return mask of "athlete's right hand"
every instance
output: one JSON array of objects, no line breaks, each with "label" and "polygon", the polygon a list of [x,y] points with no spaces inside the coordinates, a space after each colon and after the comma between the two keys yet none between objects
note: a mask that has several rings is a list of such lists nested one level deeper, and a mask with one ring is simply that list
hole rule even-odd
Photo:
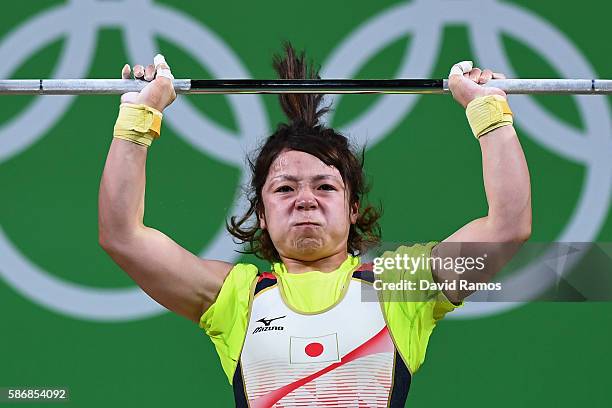
[{"label": "athlete's right hand", "polygon": [[[135,65],[133,71],[134,78],[150,82],[139,92],[129,92],[121,95],[121,103],[143,104],[158,110],[161,112],[176,99],[176,94],[171,79],[164,75],[171,76],[170,69],[162,55],[158,54],[155,59],[156,65],[152,64],[147,65],[146,68],[141,65]],[[130,79],[132,72],[130,65],[126,64],[122,70],[122,79]]]}]

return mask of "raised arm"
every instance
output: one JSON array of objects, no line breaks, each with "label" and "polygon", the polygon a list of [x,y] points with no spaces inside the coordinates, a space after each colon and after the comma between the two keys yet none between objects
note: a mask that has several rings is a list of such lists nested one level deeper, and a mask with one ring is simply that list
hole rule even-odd
[{"label": "raised arm", "polygon": [[[150,296],[166,308],[195,322],[215,299],[232,265],[225,262],[201,259],[183,248],[163,233],[143,224],[145,187],[145,170],[148,147],[128,140],[113,138],[104,169],[99,192],[99,243],[114,261]],[[139,93],[129,93],[122,95],[121,102],[146,105],[160,112],[177,98],[170,79],[159,75],[154,80],[156,69],[152,64],[145,68],[137,64],[134,68],[134,76],[151,82]],[[127,63],[122,72],[123,79],[130,79],[131,68]],[[157,67],[169,69],[166,64]]]},{"label": "raised arm", "polygon": [[[479,139],[482,156],[483,176],[488,206],[488,212],[486,216],[473,220],[455,232],[432,250],[432,257],[467,257],[476,258],[485,255],[484,269],[480,270],[475,269],[458,274],[452,269],[434,268],[433,275],[438,282],[451,281],[485,282],[506,265],[531,233],[531,200],[529,171],[522,149],[513,125],[506,125],[483,134]],[[494,95],[506,96],[504,92],[495,88],[485,88],[480,85],[493,78],[505,78],[500,74],[494,74],[489,70],[472,69],[469,65],[464,65],[465,74],[452,74],[449,79],[454,98],[465,108],[473,100],[481,96]],[[451,301],[458,303],[474,291],[472,290],[460,290],[457,284],[457,290],[444,290],[445,294]]]}]

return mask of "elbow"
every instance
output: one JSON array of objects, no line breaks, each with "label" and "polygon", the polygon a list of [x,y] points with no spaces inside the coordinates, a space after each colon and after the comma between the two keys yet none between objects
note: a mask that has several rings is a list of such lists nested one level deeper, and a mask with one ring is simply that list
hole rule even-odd
[{"label": "elbow", "polygon": [[100,227],[99,226],[98,233],[98,243],[101,248],[109,255],[122,252],[121,250],[129,246],[131,242],[135,239],[137,231],[132,231],[128,232],[124,231],[109,231]]},{"label": "elbow", "polygon": [[522,243],[527,241],[531,237],[532,229],[532,216],[531,207],[529,206],[527,210],[526,209],[522,215],[516,218],[515,222],[516,226],[513,231],[514,233],[514,242]]},{"label": "elbow", "polygon": [[502,242],[507,242],[522,243],[526,241],[531,237],[532,231],[532,217],[531,200],[529,199],[526,204],[517,208],[506,208],[505,211],[489,211],[488,218],[494,234],[498,239],[495,241]]},{"label": "elbow", "polygon": [[101,248],[107,253],[113,252],[112,251],[113,246],[114,248],[114,243],[113,239],[109,235],[105,233],[100,229],[99,228],[98,237],[98,243]]},{"label": "elbow", "polygon": [[124,219],[119,219],[115,217],[107,216],[101,213],[98,218],[98,245],[108,253],[114,252],[132,241],[139,236],[139,231],[145,226],[141,223],[133,222],[128,222]]},{"label": "elbow", "polygon": [[103,221],[102,217],[99,217],[98,222],[98,244],[107,254],[112,247],[113,245],[113,236],[112,232],[108,229],[106,225]]},{"label": "elbow", "polygon": [[108,252],[110,248],[110,240],[109,240],[101,235],[99,235],[98,239],[98,243],[101,248],[106,252]]},{"label": "elbow", "polygon": [[516,231],[513,238],[513,242],[518,242],[522,243],[527,241],[531,236],[532,229],[531,222],[527,223],[524,223],[526,224],[520,226]]},{"label": "elbow", "polygon": [[527,216],[521,217],[515,217],[504,220],[495,220],[491,222],[494,233],[492,234],[496,237],[495,241],[500,242],[525,243],[531,236],[532,230],[531,213]]},{"label": "elbow", "polygon": [[110,241],[108,237],[108,235],[105,231],[99,218],[98,225],[98,243],[100,247],[106,251]]}]

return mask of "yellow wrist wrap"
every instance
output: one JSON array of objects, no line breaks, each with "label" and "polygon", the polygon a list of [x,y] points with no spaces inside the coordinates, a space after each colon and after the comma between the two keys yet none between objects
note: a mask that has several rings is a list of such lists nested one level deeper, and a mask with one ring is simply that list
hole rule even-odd
[{"label": "yellow wrist wrap", "polygon": [[489,95],[474,99],[468,105],[466,109],[466,114],[471,128],[476,138],[480,138],[484,134],[500,127],[513,124],[513,115],[505,98],[499,95]]},{"label": "yellow wrist wrap", "polygon": [[142,104],[121,103],[120,110],[114,128],[114,137],[130,141],[145,146],[149,147],[155,139],[159,137],[163,114],[158,110]]}]

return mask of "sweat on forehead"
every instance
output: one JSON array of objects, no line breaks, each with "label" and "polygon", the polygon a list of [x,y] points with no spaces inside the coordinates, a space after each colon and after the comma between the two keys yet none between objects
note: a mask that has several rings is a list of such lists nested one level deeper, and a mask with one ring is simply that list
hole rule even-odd
[{"label": "sweat on forehead", "polygon": [[280,153],[274,160],[270,166],[268,173],[268,179],[284,175],[292,176],[300,178],[308,178],[314,175],[327,175],[336,178],[342,179],[340,172],[335,166],[326,164],[315,156],[304,152],[291,150]]}]

